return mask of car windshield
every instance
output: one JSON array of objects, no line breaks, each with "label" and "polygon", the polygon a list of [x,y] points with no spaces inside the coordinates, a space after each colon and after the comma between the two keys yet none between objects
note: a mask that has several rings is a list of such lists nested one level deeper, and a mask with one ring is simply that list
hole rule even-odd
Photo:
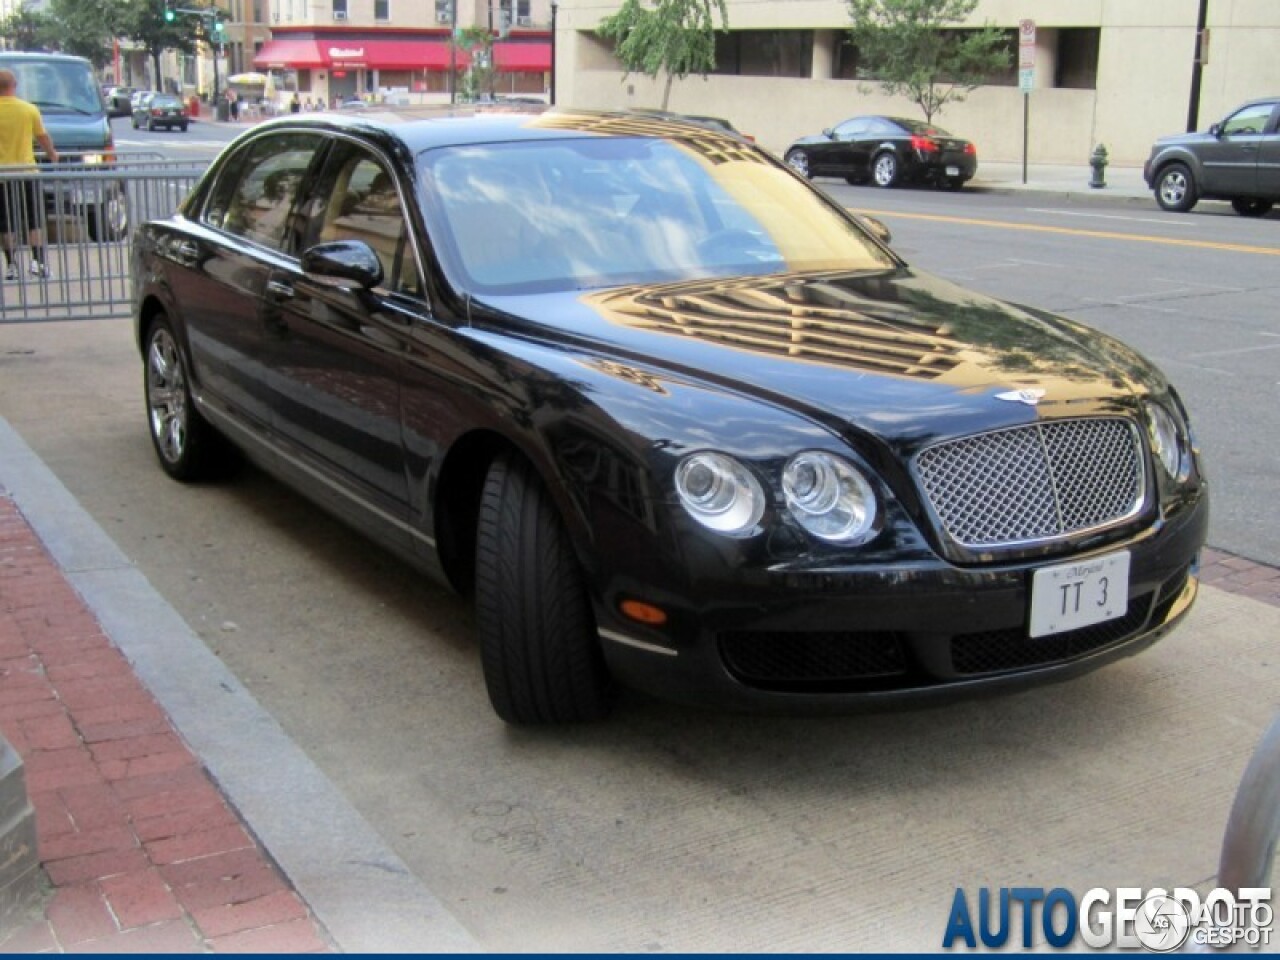
[{"label": "car windshield", "polygon": [[156,95],[149,99],[150,105],[154,107],[164,107],[177,106],[181,105],[180,99],[175,95]]},{"label": "car windshield", "polygon": [[48,60],[28,61],[0,60],[0,65],[12,71],[18,79],[17,96],[38,106],[43,113],[71,113],[94,115],[104,112],[101,94],[88,67],[81,62]]},{"label": "car windshield", "polygon": [[429,201],[428,220],[442,258],[455,280],[476,293],[511,294],[580,289],[736,275],[835,270],[880,270],[893,266],[893,259],[805,184],[759,152],[717,137],[708,139],[590,138],[459,146],[429,150],[422,155],[420,172]]}]

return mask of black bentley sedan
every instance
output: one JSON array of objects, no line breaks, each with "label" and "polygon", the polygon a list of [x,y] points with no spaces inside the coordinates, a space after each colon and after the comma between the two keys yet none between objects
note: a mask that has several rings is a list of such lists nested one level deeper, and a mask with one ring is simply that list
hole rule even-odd
[{"label": "black bentley sedan", "polygon": [[163,470],[185,482],[216,474],[235,448],[424,571],[474,598],[483,671],[496,713],[513,724],[589,719],[609,711],[615,680],[678,700],[742,709],[824,710],[1010,688],[1075,675],[1148,646],[1188,612],[1197,591],[1197,557],[1205,536],[1209,497],[1184,407],[1163,374],[1124,344],[1062,317],[986,298],[912,269],[849,214],[769,154],[731,135],[654,118],[578,112],[441,115],[372,109],[357,115],[294,115],[258,125],[228,146],[174,216],[142,226],[133,244],[135,307],[150,435]]},{"label": "black bentley sedan", "polygon": [[881,116],[860,116],[845,121],[816,135],[800,138],[785,152],[785,159],[800,175],[842,177],[854,185],[872,182],[887,189],[903,183],[930,183],[950,189],[959,189],[976,174],[978,153],[971,142],[955,137],[934,125],[911,119]]}]

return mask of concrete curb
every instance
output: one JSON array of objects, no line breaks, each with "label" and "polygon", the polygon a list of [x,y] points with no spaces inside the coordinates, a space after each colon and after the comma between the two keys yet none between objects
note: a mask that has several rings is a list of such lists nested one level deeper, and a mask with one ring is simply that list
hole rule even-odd
[{"label": "concrete curb", "polygon": [[67,578],[229,800],[341,950],[348,952],[478,952],[481,946],[381,838],[144,577],[4,419],[0,417],[0,481]]}]

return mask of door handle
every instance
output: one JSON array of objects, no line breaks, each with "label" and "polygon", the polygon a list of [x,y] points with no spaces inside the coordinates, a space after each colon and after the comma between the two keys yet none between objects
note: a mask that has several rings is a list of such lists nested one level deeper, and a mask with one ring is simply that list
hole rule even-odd
[{"label": "door handle", "polygon": [[266,285],[267,292],[278,299],[292,299],[295,295],[295,291],[292,285],[276,280],[270,280]]}]

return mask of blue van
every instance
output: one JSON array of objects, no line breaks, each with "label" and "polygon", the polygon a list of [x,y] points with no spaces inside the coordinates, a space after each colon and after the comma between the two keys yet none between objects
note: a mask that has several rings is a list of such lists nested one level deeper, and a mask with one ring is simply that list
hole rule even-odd
[{"label": "blue van", "polygon": [[[114,144],[107,110],[89,60],[64,54],[0,51],[0,67],[12,71],[18,79],[17,95],[40,108],[45,127],[51,137],[63,163],[80,164],[91,170],[115,162]],[[64,181],[49,184],[45,192],[49,214],[84,216],[89,237],[94,240],[117,240],[127,234],[128,210],[123,183],[95,180],[86,182],[84,189],[67,189]]]}]

